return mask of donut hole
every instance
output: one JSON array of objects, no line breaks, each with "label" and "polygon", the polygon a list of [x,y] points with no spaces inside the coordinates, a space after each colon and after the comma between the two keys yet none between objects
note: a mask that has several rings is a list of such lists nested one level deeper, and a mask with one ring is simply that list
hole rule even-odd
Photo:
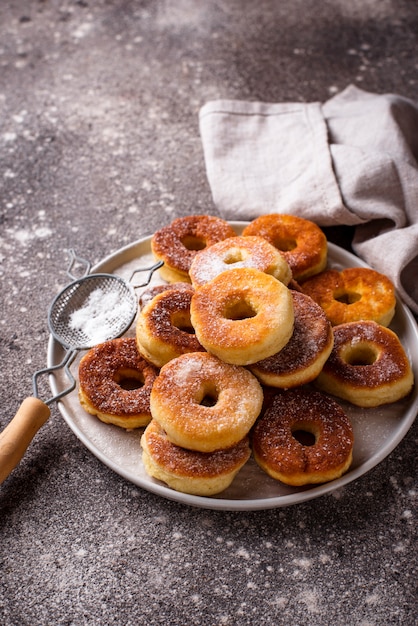
[{"label": "donut hole", "polygon": [[201,406],[211,408],[209,407],[213,407],[217,404],[219,397],[217,386],[212,383],[205,383],[201,388],[196,398],[197,403]]},{"label": "donut hole", "polygon": [[362,343],[356,346],[351,345],[347,347],[343,355],[343,359],[347,364],[352,366],[359,367],[369,366],[375,363],[377,359],[379,354],[377,350],[371,345]]},{"label": "donut hole", "polygon": [[223,259],[223,263],[226,265],[230,265],[237,264],[244,261],[248,258],[249,254],[245,251],[240,249],[231,249],[225,256]]},{"label": "donut hole", "polygon": [[190,251],[197,251],[202,250],[206,248],[206,241],[201,238],[190,235],[186,235],[185,237],[181,238],[181,242],[186,249]]},{"label": "donut hole", "polygon": [[145,382],[144,377],[142,373],[136,370],[132,369],[121,369],[116,373],[115,377],[115,381],[122,389],[127,390],[133,390],[142,388]]},{"label": "donut hole", "polygon": [[362,296],[358,292],[352,291],[341,291],[343,292],[338,292],[334,293],[333,298],[338,302],[348,305],[354,304],[360,300]]},{"label": "donut hole", "polygon": [[311,446],[315,444],[316,443],[316,439],[315,435],[311,432],[304,430],[299,429],[297,430],[292,432],[292,435],[301,445],[306,446]]},{"label": "donut hole", "polygon": [[195,330],[192,326],[189,313],[183,312],[180,311],[171,316],[171,325],[180,331],[191,335],[195,334]]},{"label": "donut hole", "polygon": [[240,299],[235,301],[232,301],[225,306],[224,313],[224,318],[232,321],[236,321],[248,319],[256,316],[257,312],[253,306],[252,303],[244,299]]},{"label": "donut hole", "polygon": [[294,439],[303,446],[309,447],[315,445],[317,441],[319,434],[317,430],[314,425],[307,423],[297,423],[292,427],[291,432]]},{"label": "donut hole", "polygon": [[290,237],[275,237],[272,243],[273,243],[274,247],[283,252],[289,252],[293,250],[297,247],[297,242],[294,238]]}]

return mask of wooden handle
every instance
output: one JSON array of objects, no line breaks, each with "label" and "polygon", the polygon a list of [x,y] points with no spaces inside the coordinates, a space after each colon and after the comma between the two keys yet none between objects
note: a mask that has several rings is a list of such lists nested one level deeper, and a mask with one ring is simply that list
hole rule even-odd
[{"label": "wooden handle", "polygon": [[24,400],[15,416],[0,435],[0,485],[18,464],[23,457],[27,449],[33,438],[40,428],[47,420],[50,414],[50,409],[46,404],[36,397],[29,397]]}]

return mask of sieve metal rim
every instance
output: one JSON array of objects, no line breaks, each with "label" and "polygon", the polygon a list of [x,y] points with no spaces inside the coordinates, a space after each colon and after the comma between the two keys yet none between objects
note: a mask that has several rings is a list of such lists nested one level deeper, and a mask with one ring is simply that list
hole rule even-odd
[{"label": "sieve metal rim", "polygon": [[[137,311],[137,305],[135,289],[130,283],[118,275],[106,273],[92,273],[84,276],[75,280],[68,284],[55,296],[50,305],[48,311],[48,327],[51,334],[64,348],[72,350],[84,350],[93,347],[91,342],[82,345],[78,343],[76,344],[69,342],[57,331],[56,322],[54,315],[58,309],[64,310],[58,305],[62,299],[64,301],[67,294],[72,293],[67,300],[68,303],[77,292],[81,285],[87,282],[93,282],[97,283],[96,288],[100,286],[100,282],[105,281],[117,282],[120,287],[124,290],[131,309],[130,314],[126,319],[126,323],[119,333],[112,336],[115,338],[119,337],[125,333],[131,325],[135,318]],[[68,329],[68,323],[64,324]]]}]

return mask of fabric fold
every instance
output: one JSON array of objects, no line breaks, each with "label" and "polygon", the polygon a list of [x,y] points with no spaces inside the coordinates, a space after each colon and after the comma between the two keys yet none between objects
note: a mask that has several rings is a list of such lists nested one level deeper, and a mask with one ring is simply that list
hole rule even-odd
[{"label": "fabric fold", "polygon": [[[311,218],[321,213],[324,225],[333,223],[332,214],[343,209],[341,196],[333,172],[327,137],[327,130],[319,103],[276,104],[252,103],[219,100],[209,103],[202,108],[200,114],[200,127],[208,179],[216,206],[228,219],[246,220],[263,213],[286,212]],[[300,190],[306,190],[306,196]]]},{"label": "fabric fold", "polygon": [[351,85],[325,103],[269,103],[226,100],[211,101],[202,107],[199,117],[200,130],[208,180],[216,207],[226,220],[251,220],[261,214],[288,213],[311,219],[321,226],[349,225],[357,227],[353,245],[355,252],[368,263],[392,279],[405,303],[418,315],[418,297],[415,278],[418,260],[418,106],[410,100],[393,94],[372,94]]}]

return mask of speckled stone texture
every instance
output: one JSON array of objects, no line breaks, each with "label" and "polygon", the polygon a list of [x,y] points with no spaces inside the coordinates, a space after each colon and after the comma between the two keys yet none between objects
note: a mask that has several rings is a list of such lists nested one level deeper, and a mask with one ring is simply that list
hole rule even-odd
[{"label": "speckled stone texture", "polygon": [[[417,100],[418,3],[408,0],[216,0],[2,0],[0,4],[0,430],[6,425],[23,398],[31,393],[31,373],[46,365],[48,303],[66,281],[66,251],[71,247],[94,262],[181,215],[215,212],[207,182],[198,127],[198,108],[215,97],[271,101],[324,101],[351,83],[378,93],[393,92]],[[346,626],[411,626],[416,623],[416,424],[390,456],[361,479],[338,492],[301,505],[258,512],[207,511],[168,501],[134,486],[108,469],[81,444],[53,406],[51,419],[38,434],[23,461],[0,488],[0,623],[5,626],[202,626],[241,625]]]}]

